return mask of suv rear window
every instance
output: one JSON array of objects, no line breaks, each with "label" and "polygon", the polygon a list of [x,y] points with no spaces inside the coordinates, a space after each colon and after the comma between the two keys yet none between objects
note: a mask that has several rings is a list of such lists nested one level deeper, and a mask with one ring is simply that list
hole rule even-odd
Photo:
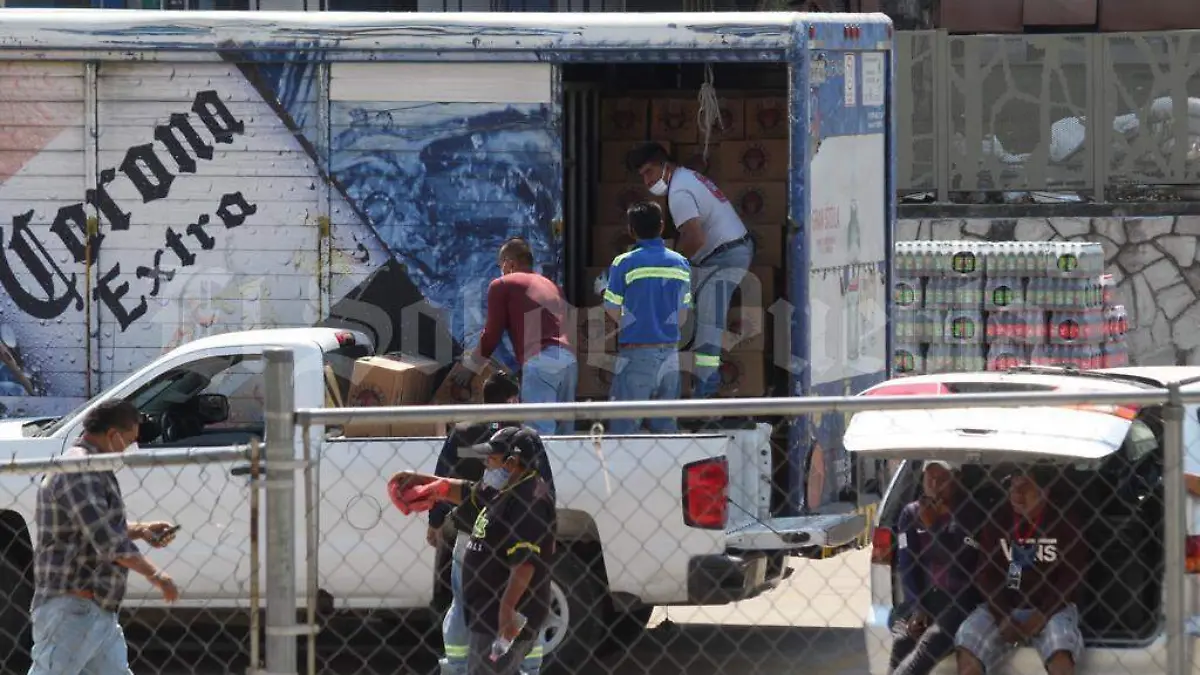
[{"label": "suv rear window", "polygon": [[[1161,425],[1157,408],[1143,409],[1130,428],[1120,450],[1095,464],[1057,465],[1058,485],[1051,498],[1073,510],[1080,520],[1089,560],[1080,599],[1081,629],[1090,646],[1126,644],[1146,640],[1157,634],[1162,600],[1163,560],[1163,529]],[[962,465],[960,475],[962,495],[971,507],[992,515],[1007,502],[1007,491],[998,479],[1014,465]],[[907,461],[880,509],[880,526],[895,527],[901,509],[920,497],[922,462]],[[896,603],[899,599],[900,584],[893,582]]]}]

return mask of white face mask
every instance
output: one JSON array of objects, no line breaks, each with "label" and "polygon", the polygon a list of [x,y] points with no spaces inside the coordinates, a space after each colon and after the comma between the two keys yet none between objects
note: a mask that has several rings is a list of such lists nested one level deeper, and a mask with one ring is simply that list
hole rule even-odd
[{"label": "white face mask", "polygon": [[510,478],[510,472],[504,468],[497,468],[495,469],[486,469],[483,474],[482,480],[483,484],[498,490],[502,489],[506,485]]},{"label": "white face mask", "polygon": [[668,191],[668,185],[665,179],[665,164],[663,167],[662,174],[658,180],[654,184],[649,187],[649,192],[653,195],[659,197],[666,195]]}]

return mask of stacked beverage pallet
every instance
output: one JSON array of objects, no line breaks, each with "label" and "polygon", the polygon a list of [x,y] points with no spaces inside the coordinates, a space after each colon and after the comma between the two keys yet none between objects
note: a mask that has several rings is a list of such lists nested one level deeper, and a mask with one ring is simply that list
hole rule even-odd
[{"label": "stacked beverage pallet", "polygon": [[1126,365],[1129,359],[1126,342],[1127,318],[1124,306],[1113,303],[1114,280],[1103,272],[1103,250],[1099,244],[1071,242],[1014,242],[928,241],[899,243],[895,246],[894,307],[894,371],[896,375],[1009,369],[1019,364],[1066,365],[1087,369]]}]

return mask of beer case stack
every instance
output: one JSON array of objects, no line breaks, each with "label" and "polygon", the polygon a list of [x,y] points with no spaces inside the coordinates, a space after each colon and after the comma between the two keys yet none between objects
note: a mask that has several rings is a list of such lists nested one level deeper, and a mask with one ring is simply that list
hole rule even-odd
[{"label": "beer case stack", "polygon": [[1114,303],[1114,279],[1103,272],[1104,254],[1100,244],[1073,242],[1016,242],[922,241],[900,243],[895,246],[893,293],[893,363],[896,376],[946,372],[1001,371],[1020,365],[1072,366],[1089,369],[1128,365],[1127,312],[1123,305]]},{"label": "beer case stack", "polygon": [[[637,145],[650,139],[663,145],[678,163],[706,175],[718,186],[740,214],[757,245],[749,277],[735,298],[724,343],[722,396],[759,396],[767,392],[772,369],[766,357],[771,349],[766,309],[776,300],[776,281],[783,266],[787,217],[787,186],[789,159],[787,97],[746,91],[718,95],[721,122],[709,131],[707,148],[698,117],[696,95],[667,92],[659,94],[646,93],[601,101],[600,184],[597,195],[585,289],[588,304],[600,302],[608,267],[616,256],[633,247],[625,223],[625,209],[635,200],[653,199],[661,205],[666,216],[668,245],[675,233],[665,198],[651,198],[640,177],[625,166],[626,153]],[[581,399],[608,398],[614,338],[604,335],[616,327],[597,325],[597,314],[583,309],[578,332],[582,343],[607,345],[604,354],[592,346],[590,355],[581,362],[578,395]],[[682,354],[683,367],[690,368],[691,354]]]}]

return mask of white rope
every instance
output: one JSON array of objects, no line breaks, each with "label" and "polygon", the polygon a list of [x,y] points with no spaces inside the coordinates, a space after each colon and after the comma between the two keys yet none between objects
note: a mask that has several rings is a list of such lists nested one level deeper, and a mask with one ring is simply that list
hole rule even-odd
[{"label": "white rope", "polygon": [[708,159],[710,139],[713,122],[723,131],[725,127],[721,114],[719,100],[713,84],[713,72],[711,64],[705,64],[705,80],[699,89],[698,100],[699,104],[697,120],[699,127],[703,133],[703,158],[706,163]]}]

